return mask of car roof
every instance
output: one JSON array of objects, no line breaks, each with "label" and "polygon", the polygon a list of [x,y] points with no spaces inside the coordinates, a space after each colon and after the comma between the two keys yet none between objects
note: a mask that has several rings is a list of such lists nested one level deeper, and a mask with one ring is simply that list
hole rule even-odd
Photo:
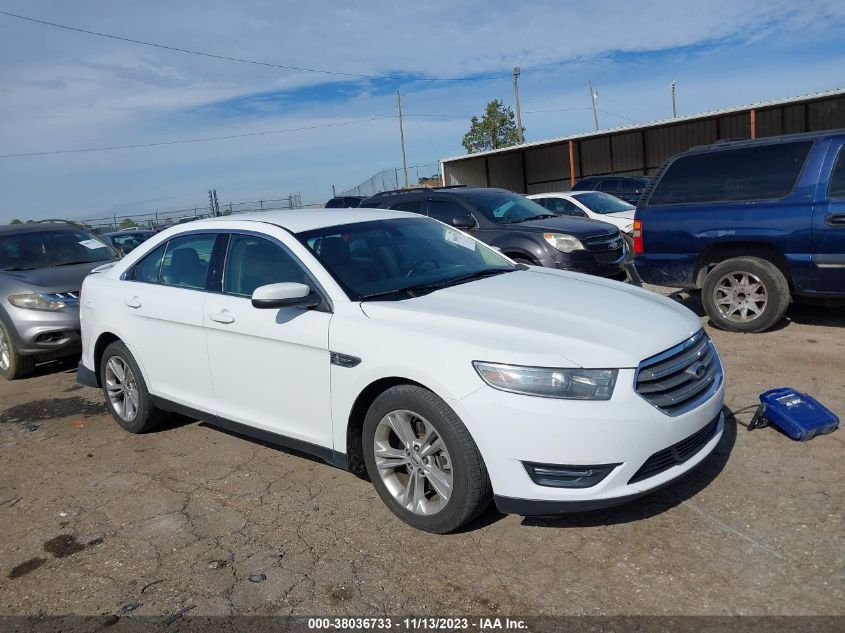
[{"label": "car roof", "polygon": [[556,196],[561,197],[574,197],[582,195],[596,192],[592,190],[578,190],[576,191],[568,191],[548,192],[533,194],[526,196],[530,199],[533,199],[545,197],[552,197]]},{"label": "car roof", "polygon": [[845,129],[818,131],[775,136],[770,136],[753,139],[726,139],[703,145],[695,146],[680,154],[687,154],[705,152],[715,150],[731,148],[777,144],[806,140],[814,140],[828,138],[842,138],[845,134]]},{"label": "car roof", "polygon": [[223,221],[235,221],[260,222],[275,225],[294,233],[298,233],[328,227],[353,223],[412,217],[419,218],[418,214],[380,209],[358,208],[317,208],[311,209],[272,211],[240,214],[203,219],[184,225],[185,230],[194,230],[197,226],[213,224]]},{"label": "car roof", "polygon": [[118,231],[108,232],[100,235],[111,236],[133,233],[145,232],[150,233],[154,233],[155,231],[151,229],[143,228],[140,227],[132,229],[123,229]]},{"label": "car roof", "polygon": [[47,230],[64,230],[71,231],[88,230],[81,226],[77,226],[63,223],[43,223],[35,222],[33,223],[28,223],[5,225],[0,225],[0,234],[5,235],[30,233],[37,232],[41,232]]}]

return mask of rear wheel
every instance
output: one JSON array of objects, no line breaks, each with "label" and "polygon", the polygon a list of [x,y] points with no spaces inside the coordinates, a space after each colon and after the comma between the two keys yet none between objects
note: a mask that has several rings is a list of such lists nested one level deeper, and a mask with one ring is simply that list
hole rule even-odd
[{"label": "rear wheel", "polygon": [[401,385],[388,390],[376,399],[368,411],[363,428],[364,457],[369,476],[380,497],[395,515],[415,528],[432,533],[445,533],[455,530],[473,519],[488,506],[491,498],[491,488],[483,460],[467,429],[448,405],[432,392],[417,386]]},{"label": "rear wheel", "polygon": [[36,364],[36,360],[34,356],[19,354],[13,341],[4,323],[0,322],[0,376],[7,380],[12,380],[25,377],[33,372]]},{"label": "rear wheel", "polygon": [[701,294],[702,302],[706,312],[715,325],[726,330],[740,332],[761,332],[771,327],[781,320],[789,304],[790,294],[788,282],[782,272],[769,261],[754,257],[740,257],[727,260],[714,267],[706,277]]},{"label": "rear wheel", "polygon": [[101,359],[100,372],[103,391],[111,413],[120,426],[131,433],[143,433],[152,430],[166,418],[167,413],[155,407],[137,363],[123,342],[115,341],[106,348]]}]

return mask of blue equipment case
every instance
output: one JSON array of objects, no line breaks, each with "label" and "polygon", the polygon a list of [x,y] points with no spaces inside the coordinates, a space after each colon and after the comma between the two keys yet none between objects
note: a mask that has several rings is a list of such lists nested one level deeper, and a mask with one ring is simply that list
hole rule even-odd
[{"label": "blue equipment case", "polygon": [[839,418],[832,412],[810,396],[789,388],[779,388],[764,392],[759,396],[761,403],[748,427],[748,431],[771,424],[781,430],[790,438],[799,441],[806,441],[815,436],[832,432],[838,427]]}]

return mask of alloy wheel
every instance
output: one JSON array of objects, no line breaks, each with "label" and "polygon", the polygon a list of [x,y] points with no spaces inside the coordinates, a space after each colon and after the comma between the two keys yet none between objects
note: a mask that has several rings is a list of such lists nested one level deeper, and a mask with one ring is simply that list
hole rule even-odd
[{"label": "alloy wheel", "polygon": [[721,315],[726,319],[733,322],[744,323],[752,321],[762,315],[768,302],[768,297],[766,287],[756,275],[742,271],[736,271],[724,275],[719,281],[714,290],[714,297],[715,303]]},{"label": "alloy wheel", "polygon": [[442,510],[447,504],[453,491],[453,470],[451,458],[441,435],[430,422],[418,414],[408,410],[395,410],[388,413],[379,421],[374,434],[374,452],[376,467],[383,483],[395,500],[405,509],[417,515],[432,515]]},{"label": "alloy wheel", "polygon": [[11,352],[9,343],[2,328],[0,328],[0,370],[7,371],[11,364]]},{"label": "alloy wheel", "polygon": [[106,364],[104,380],[110,403],[117,415],[123,420],[127,422],[133,421],[137,414],[139,401],[137,384],[132,370],[124,360],[117,356],[112,356]]}]

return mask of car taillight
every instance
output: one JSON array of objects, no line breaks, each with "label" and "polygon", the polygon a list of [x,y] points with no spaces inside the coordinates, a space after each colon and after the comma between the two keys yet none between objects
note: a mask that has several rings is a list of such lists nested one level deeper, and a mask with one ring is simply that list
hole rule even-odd
[{"label": "car taillight", "polygon": [[634,220],[633,225],[633,248],[635,254],[641,254],[644,252],[643,243],[642,220]]}]

